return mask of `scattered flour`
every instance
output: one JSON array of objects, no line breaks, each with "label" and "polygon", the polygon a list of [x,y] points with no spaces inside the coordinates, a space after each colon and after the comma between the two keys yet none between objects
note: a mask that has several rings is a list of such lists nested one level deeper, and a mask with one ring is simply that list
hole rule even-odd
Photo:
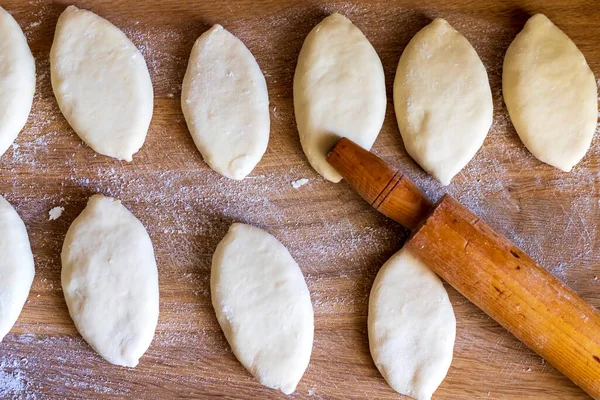
[{"label": "scattered flour", "polygon": [[294,189],[298,189],[302,186],[306,185],[309,181],[309,180],[305,178],[300,178],[302,179],[296,180],[291,182],[291,184]]},{"label": "scattered flour", "polygon": [[54,207],[48,212],[49,216],[48,220],[53,221],[51,220],[55,220],[61,217],[63,212],[64,212],[64,207],[60,206],[55,206],[57,207]]},{"label": "scattered flour", "polygon": [[26,389],[27,383],[23,376],[23,372],[20,368],[20,362],[15,359],[5,359],[3,356],[0,360],[0,398],[9,398],[19,393],[23,393]]},{"label": "scattered flour", "polygon": [[[292,99],[292,82],[297,53],[308,31],[328,12],[341,11],[355,20],[380,53],[390,86],[401,50],[412,34],[426,23],[421,11],[390,12],[388,19],[380,24],[364,24],[371,8],[349,4],[299,12],[290,6],[262,19],[240,21],[233,16],[223,22],[254,51],[267,79],[272,106],[272,138],[266,155],[249,178],[237,183],[217,175],[204,164],[187,131],[179,106],[180,86],[193,42],[209,26],[195,20],[183,25],[163,18],[158,25],[117,23],[142,51],[151,73],[156,95],[155,114],[146,143],[131,164],[96,155],[75,135],[61,115],[51,90],[48,55],[52,28],[48,21],[55,21],[61,9],[41,0],[29,2],[34,13],[23,29],[33,43],[38,77],[33,109],[29,122],[10,150],[1,159],[0,193],[15,205],[28,227],[36,261],[36,276],[29,301],[13,332],[4,339],[0,356],[0,398],[43,398],[46,392],[58,398],[131,396],[139,398],[144,389],[135,380],[172,381],[185,390],[203,385],[199,379],[215,368],[207,359],[235,362],[213,316],[210,300],[210,268],[212,253],[234,220],[265,228],[286,245],[305,274],[314,306],[317,325],[330,318],[352,325],[366,314],[370,287],[379,268],[406,240],[409,232],[371,209],[345,183],[331,184],[318,177],[306,162],[295,131]],[[502,56],[514,32],[474,17],[441,13],[472,42],[487,68],[494,94],[495,122],[481,150],[449,187],[442,187],[406,156],[395,122],[390,97],[386,122],[373,150],[400,169],[435,201],[448,192],[575,289],[584,288],[598,275],[600,237],[594,224],[600,216],[600,174],[595,162],[600,156],[600,142],[597,136],[586,158],[569,175],[538,162],[519,142],[504,108],[500,86]],[[97,192],[117,197],[145,224],[152,238],[160,271],[161,289],[161,314],[154,342],[136,370],[114,369],[99,358],[78,335],[67,314],[60,286],[60,251],[66,230],[89,196]],[[326,348],[348,341],[348,347],[363,346],[367,338],[357,325],[340,333],[318,332],[314,338]],[[310,396],[334,397],[331,387],[319,387],[319,394],[310,374],[323,372],[314,366],[298,388]],[[59,203],[70,210],[55,223],[47,224],[49,210]],[[295,191],[306,178],[316,196],[308,202]],[[60,367],[61,374],[40,373],[51,365]],[[315,361],[332,355],[315,347]],[[184,367],[197,369],[197,375],[177,374]],[[236,380],[246,377],[240,366]]]},{"label": "scattered flour", "polygon": [[[50,393],[55,396],[66,397],[60,395],[61,391],[65,393],[75,393],[79,391],[89,391],[97,394],[112,395],[125,395],[131,391],[119,382],[111,382],[104,376],[102,371],[94,367],[94,363],[102,361],[83,341],[66,336],[52,336],[32,334],[19,334],[5,338],[2,345],[18,349],[19,353],[27,356],[18,358],[12,355],[3,353],[0,357],[0,398],[25,399],[38,399],[48,398],[40,392]],[[123,380],[127,370],[123,369],[117,371],[116,376]],[[49,370],[49,366],[60,369]],[[44,349],[38,352],[34,349]]]}]

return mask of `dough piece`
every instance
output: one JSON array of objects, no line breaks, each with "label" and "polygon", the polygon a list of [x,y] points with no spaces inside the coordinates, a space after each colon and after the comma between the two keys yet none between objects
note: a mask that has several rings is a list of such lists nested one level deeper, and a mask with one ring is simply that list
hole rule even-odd
[{"label": "dough piece", "polygon": [[267,88],[264,76],[254,57],[241,41],[219,25],[214,25],[211,29],[200,36],[193,47],[183,83],[181,101],[183,112],[193,139],[202,156],[212,169],[228,178],[240,180],[247,176],[261,159],[267,147],[270,129],[269,102]]},{"label": "dough piece", "polygon": [[536,158],[555,167],[567,172],[583,158],[590,146],[596,128],[598,115],[597,86],[594,76],[581,52],[571,40],[544,15],[536,14],[527,21],[524,28],[517,36],[508,48],[504,61],[502,79],[504,100],[516,131],[525,145]]},{"label": "dough piece", "polygon": [[313,311],[308,289],[300,269],[285,247],[275,238],[263,230],[247,225],[235,223],[230,228],[228,233],[218,246],[213,257],[211,275],[211,292],[212,302],[220,325],[234,353],[243,366],[264,385],[288,394],[293,392],[308,365],[312,348],[314,330]]},{"label": "dough piece", "polygon": [[342,178],[326,160],[326,155],[340,137],[346,137],[366,149],[370,149],[378,135],[383,123],[387,103],[384,72],[381,62],[376,52],[366,37],[350,20],[335,12],[313,28],[305,40],[300,52],[294,78],[293,92],[296,121],[303,149],[312,167],[327,180],[338,183]]},{"label": "dough piece", "polygon": [[36,79],[35,74],[35,63],[25,37],[18,24],[10,14],[0,7],[0,156],[6,152],[24,126],[30,113],[35,90]]},{"label": "dough piece", "polygon": [[375,364],[387,382],[395,391],[419,400],[428,400],[443,380],[451,364],[456,333],[456,323],[453,309],[440,279],[425,265],[407,250],[402,249],[388,260],[380,270],[373,285],[369,299],[368,330],[370,350]]},{"label": "dough piece", "polygon": [[23,222],[15,210],[4,198],[0,195],[0,324],[0,342],[10,330],[16,321],[27,299],[35,273],[33,256],[31,250],[27,232]]},{"label": "dough piece", "polygon": [[151,343],[157,323],[159,308],[158,274],[152,244],[149,236],[141,222],[123,206],[119,200],[95,194],[89,200],[85,209],[73,222],[68,231],[62,248],[62,286],[69,312],[83,338],[105,359],[114,364],[131,367],[135,367]]},{"label": "dough piece", "polygon": [[50,55],[52,86],[61,111],[73,129],[85,143],[98,153],[122,160],[131,161],[133,156],[143,145],[152,116],[153,108],[153,90],[148,69],[142,55],[124,33],[106,20],[89,11],[70,6],[60,15]]},{"label": "dough piece", "polygon": [[406,150],[419,165],[444,185],[448,185],[453,177],[471,160],[481,146],[492,124],[493,112],[493,102],[487,74],[484,66],[470,43],[445,20],[437,18],[414,36],[405,49],[399,62],[394,83],[394,105],[400,131]]}]

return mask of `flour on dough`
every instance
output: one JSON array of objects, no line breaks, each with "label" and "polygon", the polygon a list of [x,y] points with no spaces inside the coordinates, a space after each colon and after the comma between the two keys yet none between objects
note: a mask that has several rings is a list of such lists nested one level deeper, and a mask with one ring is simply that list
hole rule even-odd
[{"label": "flour on dough", "polygon": [[35,73],[35,63],[25,37],[18,24],[10,14],[0,7],[0,156],[6,152],[24,126],[26,122],[30,112],[35,91],[36,78]]},{"label": "flour on dough", "polygon": [[264,385],[289,394],[293,392],[308,365],[312,348],[314,328],[313,311],[308,289],[300,269],[285,247],[275,238],[263,230],[247,225],[235,223],[230,228],[228,233],[218,246],[213,257],[211,275],[211,292],[212,302],[220,325],[234,353],[243,366]]},{"label": "flour on dough", "polygon": [[483,143],[492,123],[493,113],[492,97],[486,70],[471,44],[445,20],[437,18],[414,36],[405,49],[400,59],[394,83],[394,105],[400,131],[406,150],[417,163],[444,185],[448,185],[453,177],[471,160]]},{"label": "flour on dough", "polygon": [[98,153],[122,160],[131,161],[133,156],[143,145],[152,116],[153,108],[153,90],[148,69],[142,55],[124,33],[106,20],[89,11],[70,6],[61,14],[58,21],[50,56],[52,86],[61,111],[71,126],[83,141]]},{"label": "flour on dough", "polygon": [[402,249],[388,260],[378,273],[370,293],[368,319],[368,332],[371,355],[378,369],[390,386],[399,393],[410,396],[418,400],[428,400],[443,380],[451,364],[456,333],[456,324],[454,312],[446,291],[440,279],[425,265],[407,250]]},{"label": "flour on dough", "polygon": [[509,46],[504,60],[502,81],[504,99],[513,124],[520,138],[532,154],[541,161],[567,172],[583,158],[590,146],[597,125],[598,113],[597,86],[594,76],[583,55],[567,35],[558,28],[545,15],[537,14],[528,20],[523,29]]},{"label": "flour on dough", "polygon": [[293,83],[294,105],[296,120],[302,147],[311,165],[317,172],[330,181],[339,182],[342,178],[326,160],[326,156],[339,138],[346,137],[366,149],[370,149],[378,135],[383,123],[387,103],[384,72],[381,62],[374,48],[360,30],[349,19],[335,12],[313,28],[305,40],[299,55]]},{"label": "flour on dough", "polygon": [[158,274],[152,244],[149,236],[141,222],[117,200],[100,195],[94,195],[89,200],[85,209],[73,222],[68,231],[62,249],[62,286],[69,312],[77,328],[85,340],[104,358],[113,364],[134,367],[151,343],[157,323],[159,308]]},{"label": "flour on dough", "polygon": [[4,198],[0,195],[0,342],[10,330],[16,321],[27,299],[35,273],[33,256],[27,232],[23,222],[15,210]]},{"label": "flour on dough", "polygon": [[216,25],[198,38],[192,50],[182,87],[181,104],[185,118],[195,144],[211,168],[228,178],[240,180],[247,176],[261,159],[267,147],[270,129],[269,102],[265,79],[254,57],[243,43],[220,25]]}]

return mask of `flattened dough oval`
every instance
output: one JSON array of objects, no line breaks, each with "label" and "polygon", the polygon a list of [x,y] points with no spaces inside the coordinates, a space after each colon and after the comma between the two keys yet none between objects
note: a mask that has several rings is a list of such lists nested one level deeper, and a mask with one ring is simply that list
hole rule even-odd
[{"label": "flattened dough oval", "polygon": [[10,330],[16,321],[27,299],[35,273],[34,261],[26,228],[23,222],[15,210],[4,198],[0,195],[0,342]]},{"label": "flattened dough oval", "polygon": [[520,138],[532,154],[541,161],[567,172],[583,158],[590,146],[597,125],[598,113],[597,88],[594,76],[583,55],[569,37],[557,27],[544,15],[536,14],[528,20],[523,29],[516,37],[509,47],[504,60],[502,81],[504,99],[513,124]]},{"label": "flattened dough oval", "polygon": [[293,392],[308,365],[312,348],[314,328],[313,311],[308,290],[302,272],[285,247],[276,239],[265,231],[248,225],[235,223],[230,228],[228,233],[218,246],[213,257],[211,275],[211,292],[212,302],[220,325],[234,353],[243,366],[265,386],[280,390],[287,395]]},{"label": "flattened dough oval", "polygon": [[100,195],[95,195],[90,198],[86,207],[70,226],[64,242],[61,255],[62,263],[61,282],[69,312],[78,330],[86,341],[105,359],[114,364],[131,367],[135,367],[151,343],[157,323],[159,308],[158,273],[151,241],[142,223],[117,200]]},{"label": "flattened dough oval", "polygon": [[35,74],[35,63],[25,37],[19,25],[9,13],[0,7],[0,156],[6,152],[24,126],[30,113],[35,90],[36,79]]},{"label": "flattened dough oval", "polygon": [[215,25],[197,39],[192,50],[182,87],[181,105],[189,129],[196,145],[205,160],[213,170],[229,178],[239,180],[247,176],[261,159],[267,147],[270,129],[269,102],[266,81],[254,57],[243,43],[220,25]]},{"label": "flattened dough oval", "polygon": [[395,391],[419,400],[429,400],[446,375],[451,363],[456,333],[456,323],[453,308],[441,281],[431,270],[407,250],[402,249],[388,260],[380,270],[372,287],[369,300],[368,331],[370,350],[376,366],[387,382]]},{"label": "flattened dough oval", "polygon": [[378,135],[383,123],[387,103],[384,72],[381,62],[374,48],[360,30],[349,19],[335,12],[313,28],[305,40],[300,52],[294,78],[293,88],[295,116],[302,147],[312,167],[325,178],[333,182],[339,182],[342,178],[326,160],[326,155],[340,137],[346,137],[366,149],[370,149]]},{"label": "flattened dough oval", "polygon": [[133,156],[142,146],[145,140],[153,111],[153,91],[151,79],[143,56],[123,32],[106,20],[89,11],[70,6],[59,17],[50,56],[52,87],[61,111],[73,129],[83,141],[98,153],[122,160],[131,161]]},{"label": "flattened dough oval", "polygon": [[414,36],[405,49],[399,62],[394,83],[394,105],[400,131],[406,150],[419,165],[444,185],[448,185],[453,177],[471,160],[483,143],[492,123],[493,107],[491,91],[486,70],[476,52],[468,41],[445,20],[438,18],[425,27]]}]

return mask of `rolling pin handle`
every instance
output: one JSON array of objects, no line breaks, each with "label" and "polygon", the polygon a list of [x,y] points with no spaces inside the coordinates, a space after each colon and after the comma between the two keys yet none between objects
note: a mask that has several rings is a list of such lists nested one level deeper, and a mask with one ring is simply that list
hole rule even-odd
[{"label": "rolling pin handle", "polygon": [[342,176],[366,201],[383,214],[411,230],[415,228],[429,215],[433,208],[432,204],[422,192],[408,179],[399,171],[393,168],[378,157],[346,138],[341,138],[327,155],[327,160]]}]

